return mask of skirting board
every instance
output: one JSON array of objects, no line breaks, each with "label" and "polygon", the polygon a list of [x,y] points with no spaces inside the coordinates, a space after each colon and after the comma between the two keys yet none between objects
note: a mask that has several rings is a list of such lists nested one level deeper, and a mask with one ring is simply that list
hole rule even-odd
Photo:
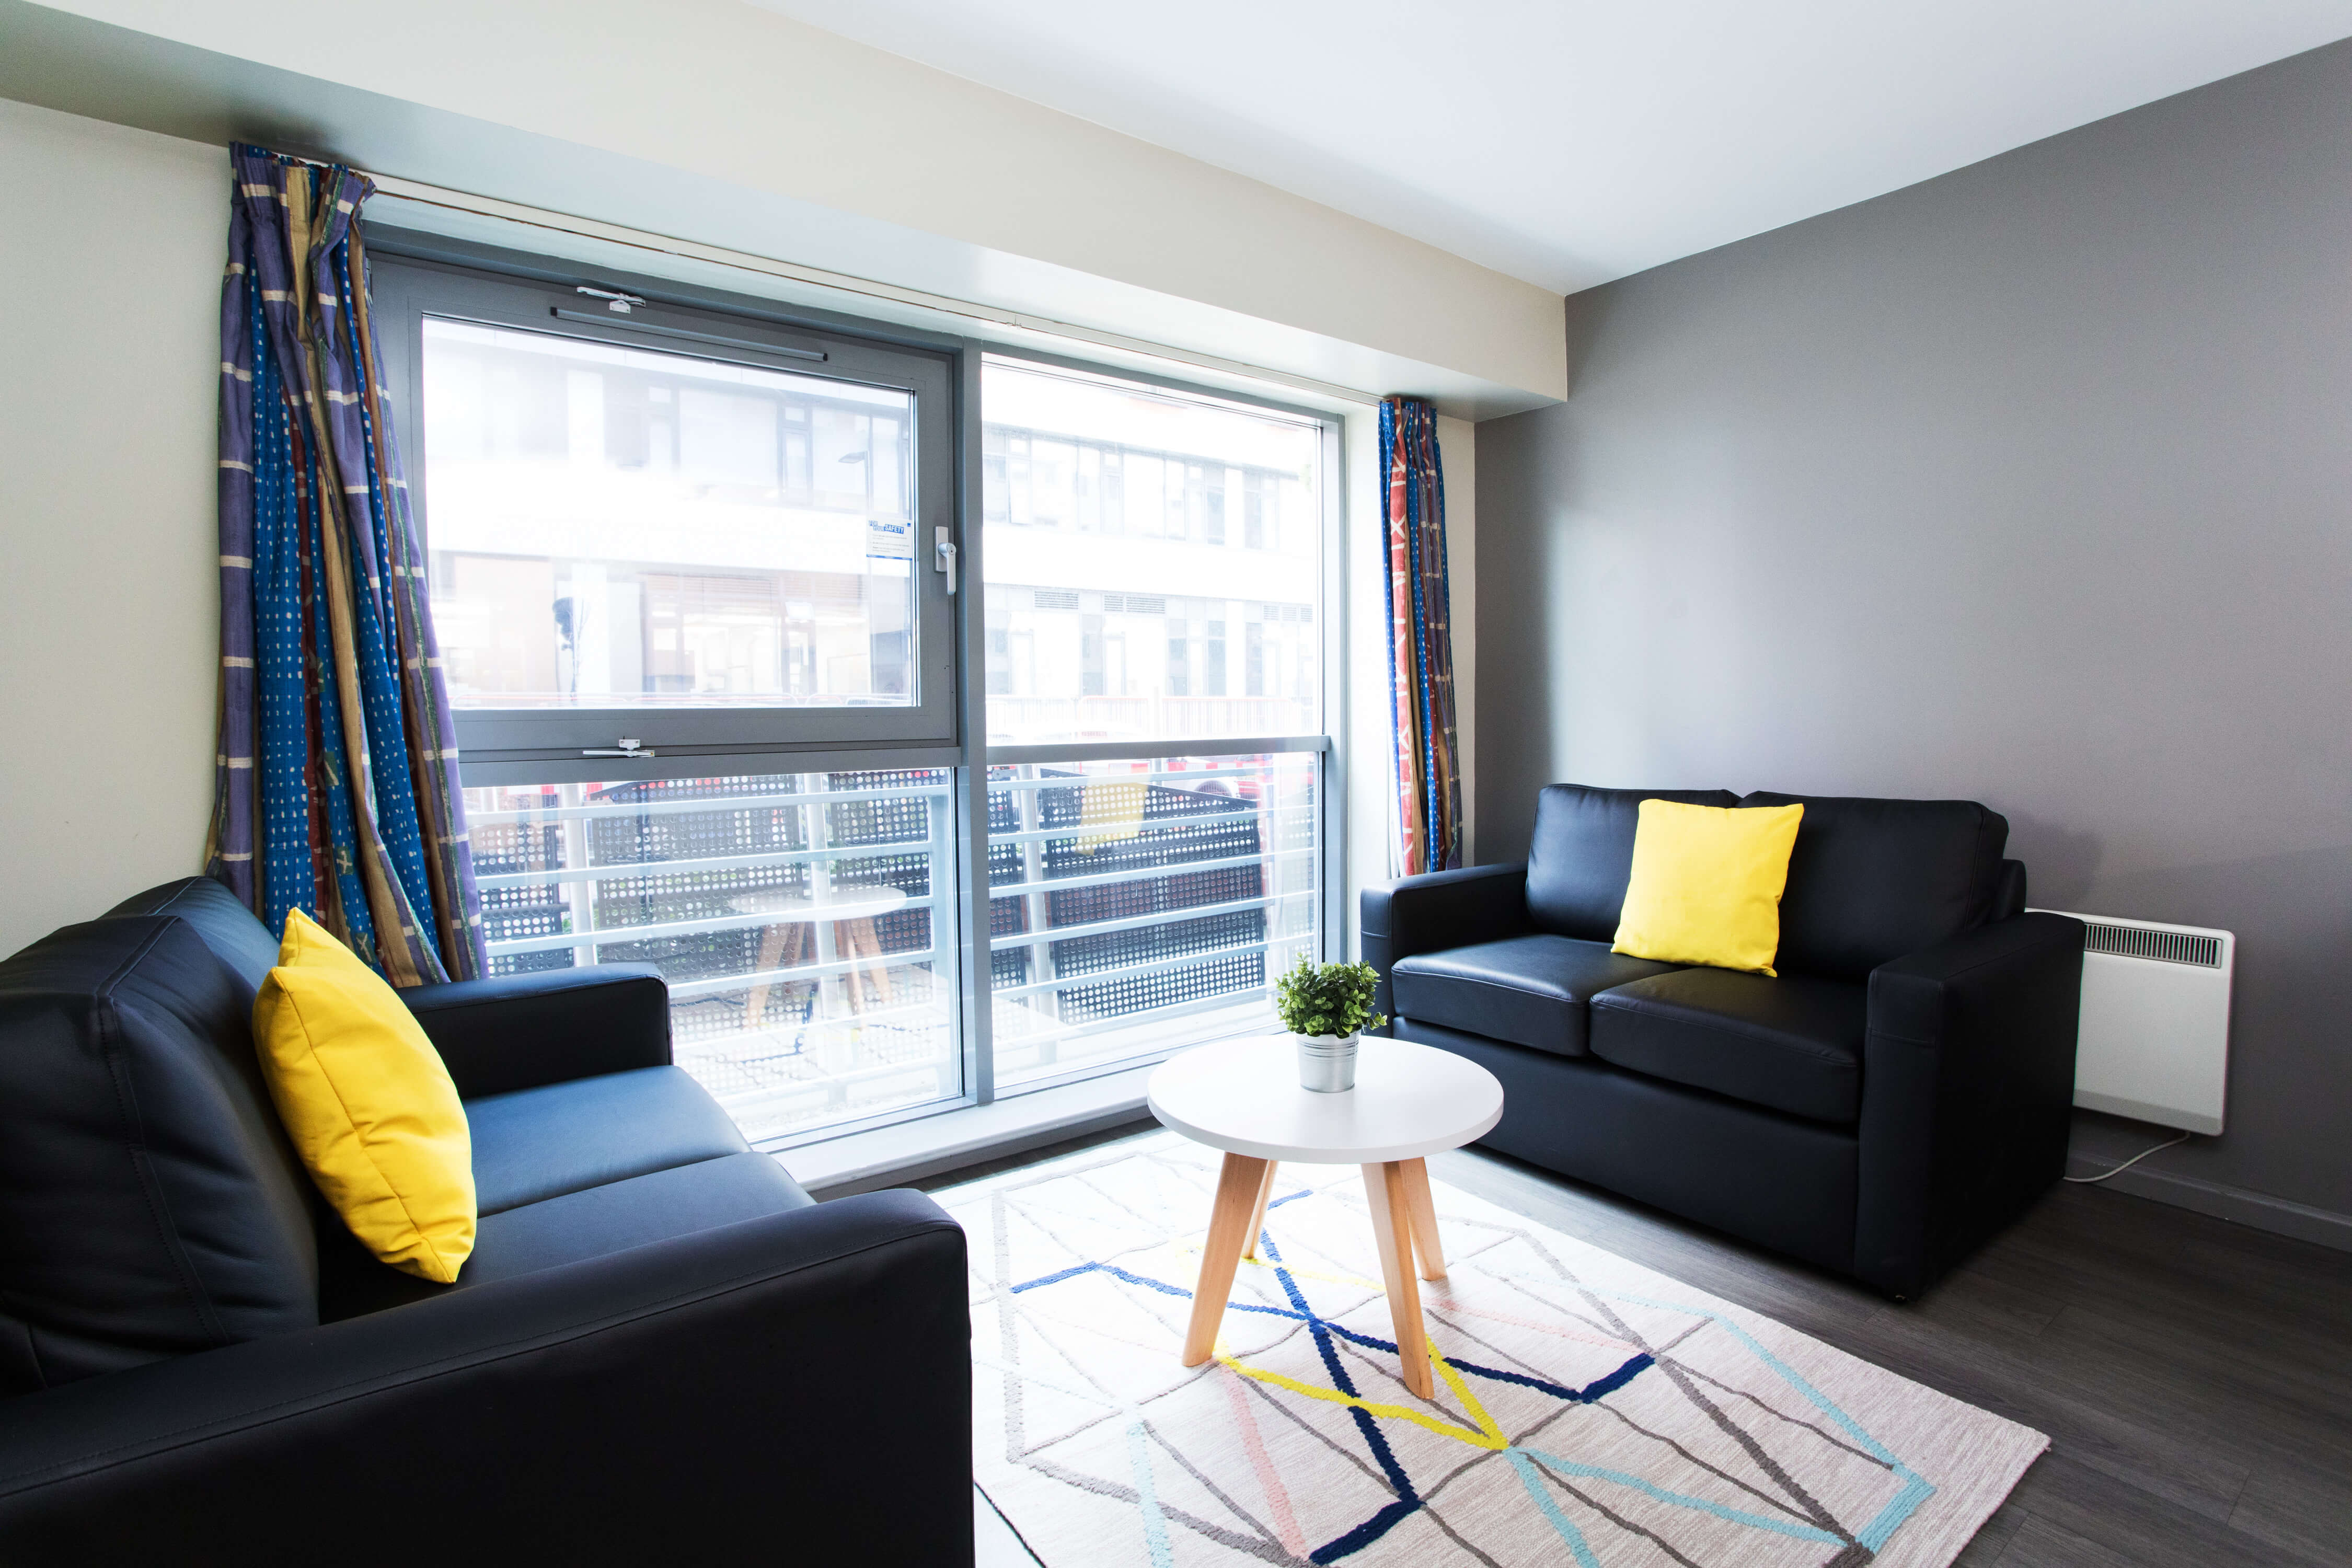
[{"label": "skirting board", "polygon": [[779,1152],[775,1157],[819,1201],[915,1183],[1114,1127],[1150,1123],[1144,1095],[1152,1063],[1007,1099]]},{"label": "skirting board", "polygon": [[[2352,1216],[2284,1199],[2188,1176],[2135,1166],[2101,1184],[2115,1190],[2339,1250],[2352,1251]],[[2090,1175],[2105,1167],[2103,1162],[2078,1157],[2070,1161],[2070,1174]]]}]

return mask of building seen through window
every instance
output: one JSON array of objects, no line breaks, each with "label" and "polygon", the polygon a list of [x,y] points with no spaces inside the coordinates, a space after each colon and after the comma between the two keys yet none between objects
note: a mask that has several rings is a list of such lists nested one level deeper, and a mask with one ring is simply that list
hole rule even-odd
[{"label": "building seen through window", "polygon": [[431,474],[429,539],[436,616],[453,700],[462,707],[904,706],[911,700],[912,400],[907,393],[690,356],[426,317],[423,336],[424,431]]},{"label": "building seen through window", "polygon": [[983,452],[989,733],[1000,744],[1306,733],[1320,728],[1317,589],[1321,525],[1318,427],[1288,418],[994,362],[984,370]]}]

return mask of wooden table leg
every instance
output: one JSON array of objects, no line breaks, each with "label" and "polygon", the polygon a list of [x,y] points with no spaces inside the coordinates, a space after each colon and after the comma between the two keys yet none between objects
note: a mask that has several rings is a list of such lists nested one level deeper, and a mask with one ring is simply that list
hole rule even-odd
[{"label": "wooden table leg", "polygon": [[1270,1162],[1228,1152],[1223,1160],[1182,1354],[1182,1365],[1198,1366],[1210,1358],[1245,1242],[1256,1198],[1267,1177]]},{"label": "wooden table leg", "polygon": [[1244,1258],[1255,1259],[1258,1254],[1266,1210],[1278,1163],[1267,1160],[1258,1189],[1242,1254]]},{"label": "wooden table leg", "polygon": [[[888,968],[872,918],[839,921],[836,929],[851,960],[864,959],[863,975],[873,983],[880,1006],[888,1007],[894,1000]],[[864,994],[853,970],[849,988],[853,1010],[865,1011]]]},{"label": "wooden table leg", "polygon": [[[804,923],[794,922],[769,926],[765,931],[754,968],[762,973],[799,963],[808,928]],[[747,1005],[747,1026],[756,1027],[762,1025],[773,985],[782,983],[763,980],[752,987]]]},{"label": "wooden table leg", "polygon": [[1400,1163],[1404,1177],[1405,1196],[1422,1279],[1433,1281],[1446,1278],[1445,1265],[1424,1161],[1418,1158]]},{"label": "wooden table leg", "polygon": [[1402,1379],[1407,1387],[1424,1399],[1433,1398],[1433,1380],[1414,1271],[1409,1186],[1404,1162],[1364,1164],[1361,1168],[1400,1356]]}]

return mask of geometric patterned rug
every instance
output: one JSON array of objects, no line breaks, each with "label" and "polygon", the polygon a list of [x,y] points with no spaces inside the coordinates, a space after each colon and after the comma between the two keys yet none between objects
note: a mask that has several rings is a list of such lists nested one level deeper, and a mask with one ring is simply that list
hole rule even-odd
[{"label": "geometric patterned rug", "polygon": [[1459,1191],[1433,1182],[1448,1279],[1422,1285],[1437,1397],[1423,1402],[1402,1384],[1359,1173],[1354,1167],[1282,1165],[1255,1261],[1244,1260],[1213,1359],[1192,1370],[1178,1363],[1220,1157],[1163,1132],[937,1193],[971,1243],[977,1481],[1046,1568],[1174,1568],[1248,1563],[1648,1568],[1946,1568],[2042,1451],[2048,1438]]}]

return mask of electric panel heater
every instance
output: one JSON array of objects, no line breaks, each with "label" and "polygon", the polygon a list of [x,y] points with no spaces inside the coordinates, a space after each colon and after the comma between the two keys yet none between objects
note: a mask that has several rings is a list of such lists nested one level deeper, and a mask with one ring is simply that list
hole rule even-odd
[{"label": "electric panel heater", "polygon": [[2219,1134],[2223,1127],[2234,935],[2229,931],[2053,910],[2070,914],[2087,925],[2074,1102],[2078,1106],[2203,1134]]}]

